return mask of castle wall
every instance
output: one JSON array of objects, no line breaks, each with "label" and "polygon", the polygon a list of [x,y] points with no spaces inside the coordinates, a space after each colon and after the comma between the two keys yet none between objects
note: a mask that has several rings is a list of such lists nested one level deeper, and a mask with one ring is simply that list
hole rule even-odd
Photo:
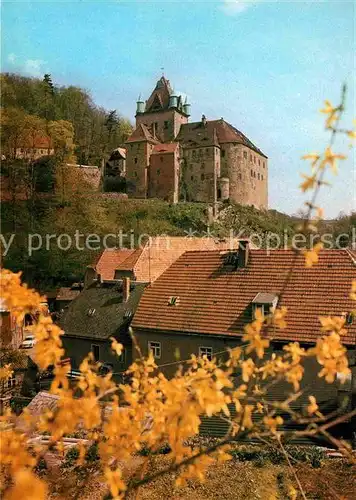
[{"label": "castle wall", "polygon": [[187,201],[208,202],[212,203],[216,201],[217,191],[217,179],[220,173],[220,152],[218,147],[212,146],[207,147],[189,148],[185,148],[183,153],[184,159],[183,181],[185,186]]},{"label": "castle wall", "polygon": [[153,148],[153,146],[147,142],[142,141],[140,142],[133,142],[127,145],[126,171],[127,189],[127,193],[131,196],[137,198],[146,198],[148,186],[147,173],[149,162],[149,158]]},{"label": "castle wall", "polygon": [[141,124],[143,124],[153,130],[153,124],[156,124],[155,130],[158,138],[164,142],[173,141],[179,131],[182,124],[188,122],[188,118],[175,110],[176,109],[170,109],[165,111],[159,111],[150,113],[138,114],[136,116],[136,127]]},{"label": "castle wall", "polygon": [[154,154],[150,157],[149,175],[149,198],[159,198],[174,203],[178,202],[179,167],[178,154],[175,152],[170,153]]},{"label": "castle wall", "polygon": [[267,159],[253,150],[241,144],[229,143],[221,145],[221,177],[225,177],[229,178],[229,195],[231,202],[247,205],[253,205],[258,208],[268,208],[268,168]]}]

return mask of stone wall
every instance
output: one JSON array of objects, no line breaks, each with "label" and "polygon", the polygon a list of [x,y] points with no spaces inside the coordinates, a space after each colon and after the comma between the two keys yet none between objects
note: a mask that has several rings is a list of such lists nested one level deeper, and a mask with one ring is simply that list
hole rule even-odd
[{"label": "stone wall", "polygon": [[136,115],[136,127],[140,124],[144,124],[153,131],[153,124],[156,124],[155,130],[158,138],[164,142],[173,141],[180,129],[180,126],[188,121],[188,117],[178,112],[174,109],[170,109],[165,111],[160,111]]},{"label": "stone wall", "polygon": [[147,142],[142,141],[140,142],[133,142],[128,145],[127,150],[126,169],[127,191],[130,196],[137,198],[146,198],[148,186],[147,181],[147,172],[149,163],[149,159],[153,148],[153,146]]},{"label": "stone wall", "polygon": [[149,198],[158,198],[174,203],[178,203],[178,192],[179,170],[179,161],[175,152],[169,153],[165,153],[159,154],[159,153],[151,155],[149,170]]},{"label": "stone wall", "polygon": [[206,147],[190,148],[185,148],[183,153],[184,163],[182,174],[186,192],[186,197],[187,201],[207,202],[216,202],[217,190],[217,179],[220,173],[220,155],[219,148],[211,145]]},{"label": "stone wall", "polygon": [[229,197],[232,202],[247,205],[253,205],[258,208],[268,208],[268,170],[267,159],[263,156],[241,144],[226,143],[221,146],[221,177],[229,178]]}]

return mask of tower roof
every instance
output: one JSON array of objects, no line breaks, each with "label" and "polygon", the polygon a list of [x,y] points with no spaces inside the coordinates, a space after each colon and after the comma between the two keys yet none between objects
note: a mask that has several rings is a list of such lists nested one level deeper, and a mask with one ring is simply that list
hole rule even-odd
[{"label": "tower roof", "polygon": [[159,141],[155,139],[147,127],[143,124],[139,124],[132,134],[129,137],[126,142],[126,143],[137,142],[141,142],[145,141],[157,144]]},{"label": "tower roof", "polygon": [[268,157],[241,132],[223,119],[218,120],[205,121],[205,125],[202,121],[182,124],[178,135],[175,140],[181,142],[187,147],[197,145],[202,146],[216,144],[233,143],[242,144],[255,151],[266,158]]},{"label": "tower roof", "polygon": [[157,82],[156,86],[146,103],[145,112],[158,111],[168,109],[169,105],[169,99],[172,89],[169,81],[163,75]]}]

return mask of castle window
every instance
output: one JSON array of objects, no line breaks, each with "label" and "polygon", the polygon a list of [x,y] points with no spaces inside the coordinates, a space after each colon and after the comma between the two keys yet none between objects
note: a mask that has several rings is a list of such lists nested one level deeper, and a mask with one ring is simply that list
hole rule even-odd
[{"label": "castle window", "polygon": [[252,154],[250,154],[250,160],[252,163]]},{"label": "castle window", "polygon": [[164,129],[168,129],[169,123],[168,121],[164,121]]},{"label": "castle window", "polygon": [[240,173],[238,175],[240,181],[242,178],[242,174]]},{"label": "castle window", "polygon": [[194,149],[192,152],[192,156],[194,159],[196,155],[196,151]]},{"label": "castle window", "polygon": [[203,181],[205,178],[204,174],[201,174],[201,180]]},{"label": "castle window", "polygon": [[157,169],[157,175],[159,176],[161,172],[161,170],[159,169]]},{"label": "castle window", "polygon": [[137,164],[138,160],[136,156],[134,159],[134,163]]},{"label": "castle window", "polygon": [[209,151],[208,147],[207,149],[206,147],[205,152],[208,153]]},{"label": "castle window", "polygon": [[258,180],[260,180],[260,174],[258,172]]},{"label": "castle window", "polygon": [[201,167],[202,170],[205,169],[205,163],[203,163],[202,162]]},{"label": "castle window", "polygon": [[261,179],[263,182],[263,175],[261,173]]},{"label": "castle window", "polygon": [[225,150],[221,150],[221,156],[224,157],[225,157]]},{"label": "castle window", "polygon": [[260,159],[258,159],[258,165],[260,165]]},{"label": "castle window", "polygon": [[136,178],[137,176],[137,172],[135,170],[134,175]]},{"label": "castle window", "polygon": [[265,168],[265,162],[263,162],[263,168]]},{"label": "castle window", "polygon": [[192,174],[191,179],[192,182],[194,180],[194,176]]},{"label": "castle window", "polygon": [[253,170],[251,168],[251,177],[253,177]]},{"label": "castle window", "polygon": [[247,159],[247,153],[245,150],[243,154],[245,159]]}]

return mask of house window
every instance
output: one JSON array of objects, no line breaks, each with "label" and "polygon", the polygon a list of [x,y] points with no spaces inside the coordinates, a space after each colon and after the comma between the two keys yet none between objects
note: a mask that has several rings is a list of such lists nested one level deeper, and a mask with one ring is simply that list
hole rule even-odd
[{"label": "house window", "polygon": [[240,172],[238,175],[239,180],[242,180],[242,175]]},{"label": "house window", "polygon": [[263,162],[263,168],[265,168],[265,162]]},{"label": "house window", "polygon": [[201,180],[203,181],[205,178],[204,174],[201,174]]},{"label": "house window", "polygon": [[120,364],[124,364],[125,362],[126,357],[126,353],[125,349],[123,349],[120,355],[117,359]]},{"label": "house window", "polygon": [[271,305],[269,304],[254,304],[253,309],[253,318],[256,319],[256,311],[259,310],[262,314],[264,317],[268,315],[269,314]]},{"label": "house window", "polygon": [[91,308],[87,311],[87,315],[90,317],[94,316],[96,310],[94,309],[96,308]]},{"label": "house window", "polygon": [[92,343],[91,350],[93,354],[94,358],[94,359],[96,362],[99,361],[100,353],[100,349],[99,345],[93,344]]},{"label": "house window", "polygon": [[250,160],[252,163],[252,154],[250,154]]},{"label": "house window", "polygon": [[221,150],[221,156],[224,157],[225,157],[225,150]]},{"label": "house window", "polygon": [[257,317],[256,316],[256,310],[260,310],[263,316],[265,316],[269,314],[275,310],[277,306],[278,300],[278,295],[271,293],[263,292],[259,292],[254,298],[252,302],[252,306],[253,318]]},{"label": "house window", "polygon": [[247,158],[247,153],[248,152],[244,151],[243,155],[246,160]]},{"label": "house window", "polygon": [[170,296],[168,300],[168,305],[173,306],[178,305],[179,303],[179,297],[175,296]]},{"label": "house window", "polygon": [[161,170],[159,169],[157,169],[157,175],[159,176],[161,172]]},{"label": "house window", "polygon": [[260,159],[258,159],[258,165],[260,165]]},{"label": "house window", "polygon": [[261,179],[263,182],[263,175],[261,173]]},{"label": "house window", "polygon": [[258,180],[260,180],[260,174],[258,172]]},{"label": "house window", "polygon": [[191,179],[192,182],[194,180],[194,176],[192,174]]},{"label": "house window", "polygon": [[164,129],[168,129],[169,122],[168,121],[164,121]]},{"label": "house window", "polygon": [[253,170],[251,168],[251,177],[253,177]]},{"label": "house window", "polygon": [[161,343],[159,342],[153,341],[149,341],[148,343],[148,347],[149,351],[153,353],[154,358],[159,359],[161,358]]},{"label": "house window", "polygon": [[351,312],[347,313],[346,313],[345,317],[345,321],[346,325],[352,325],[353,323],[354,318],[354,314]]},{"label": "house window", "polygon": [[351,391],[352,385],[352,373],[350,373],[345,376],[345,374],[337,372],[336,377],[336,379],[339,384],[339,390],[344,391]]},{"label": "house window", "polygon": [[213,348],[211,347],[200,346],[199,349],[199,357],[204,357],[205,355],[207,359],[211,361],[213,356]]},{"label": "house window", "polygon": [[11,388],[15,386],[16,384],[16,378],[14,374],[12,374],[7,380],[4,385],[5,385],[5,388]]}]

